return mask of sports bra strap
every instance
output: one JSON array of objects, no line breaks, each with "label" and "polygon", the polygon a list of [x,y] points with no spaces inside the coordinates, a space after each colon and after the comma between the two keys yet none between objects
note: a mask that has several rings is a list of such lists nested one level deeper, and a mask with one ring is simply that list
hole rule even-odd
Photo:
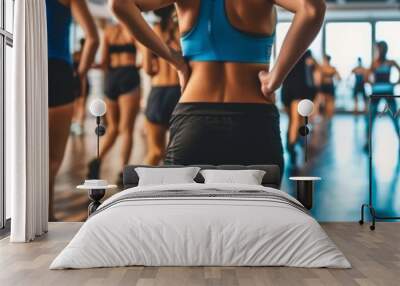
[{"label": "sports bra strap", "polygon": [[196,23],[190,31],[181,37],[181,43],[184,56],[190,60],[195,61],[211,61],[232,62],[255,63],[269,63],[271,55],[271,51],[275,36],[275,32],[270,36],[257,36],[241,31],[233,26],[229,21],[225,6],[225,0],[201,0],[200,9]]}]

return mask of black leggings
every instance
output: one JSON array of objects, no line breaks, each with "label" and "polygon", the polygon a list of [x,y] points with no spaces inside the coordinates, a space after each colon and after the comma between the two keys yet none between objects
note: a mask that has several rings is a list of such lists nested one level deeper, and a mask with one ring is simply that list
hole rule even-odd
[{"label": "black leggings", "polygon": [[106,79],[106,95],[110,100],[116,101],[120,95],[130,92],[134,90],[140,86],[140,77],[138,69],[134,66],[122,66],[124,67],[113,68],[109,70]]},{"label": "black leggings", "polygon": [[165,160],[165,164],[189,165],[194,164],[210,164],[214,165],[229,164],[251,165],[256,164],[271,164],[278,165],[283,173],[283,152],[280,134],[279,113],[275,105],[265,104],[223,103],[178,103],[171,118],[170,139]]}]

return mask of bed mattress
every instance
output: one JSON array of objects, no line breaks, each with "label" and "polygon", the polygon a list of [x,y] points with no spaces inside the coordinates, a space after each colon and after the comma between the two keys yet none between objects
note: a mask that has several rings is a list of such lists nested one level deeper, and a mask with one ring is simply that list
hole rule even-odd
[{"label": "bed mattress", "polygon": [[104,202],[99,208],[84,224],[72,240],[51,264],[50,269],[112,267],[140,265],[149,266],[274,266],[350,268],[350,263],[327,235],[318,223],[298,201],[280,190],[261,186],[232,184],[194,184],[183,184],[135,187],[116,194]]}]

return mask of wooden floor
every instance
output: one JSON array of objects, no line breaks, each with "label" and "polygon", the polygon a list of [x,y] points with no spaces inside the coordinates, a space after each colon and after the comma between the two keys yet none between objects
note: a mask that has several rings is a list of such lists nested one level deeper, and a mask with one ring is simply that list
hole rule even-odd
[{"label": "wooden floor", "polygon": [[361,226],[355,223],[325,223],[323,227],[349,260],[354,268],[348,270],[330,269],[313,269],[274,267],[135,267],[100,269],[74,270],[48,270],[50,263],[74,235],[82,223],[50,223],[49,233],[30,244],[10,244],[7,238],[0,241],[0,286],[37,285],[67,286],[82,285],[132,285],[143,286],[166,285],[170,286],[189,285],[225,285],[229,286],[294,285],[360,285],[364,286],[377,285],[387,286],[400,285],[400,223],[378,223],[376,232],[371,232],[367,225]]}]

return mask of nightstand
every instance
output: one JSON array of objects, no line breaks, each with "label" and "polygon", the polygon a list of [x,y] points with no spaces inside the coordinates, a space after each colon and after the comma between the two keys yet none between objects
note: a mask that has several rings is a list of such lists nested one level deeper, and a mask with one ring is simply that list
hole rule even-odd
[{"label": "nightstand", "polygon": [[94,212],[95,212],[100,205],[101,204],[101,200],[104,196],[106,192],[106,190],[116,188],[118,187],[115,185],[108,185],[106,180],[85,180],[84,184],[77,186],[77,189],[86,190],[88,191],[88,196],[91,202],[88,207],[88,216],[89,216]]},{"label": "nightstand", "polygon": [[313,199],[314,183],[315,181],[319,181],[322,179],[319,177],[310,177],[306,176],[300,177],[301,176],[297,177],[290,177],[289,179],[292,181],[296,181],[297,185],[297,200],[303,204],[305,208],[309,210],[312,208],[313,204]]}]

